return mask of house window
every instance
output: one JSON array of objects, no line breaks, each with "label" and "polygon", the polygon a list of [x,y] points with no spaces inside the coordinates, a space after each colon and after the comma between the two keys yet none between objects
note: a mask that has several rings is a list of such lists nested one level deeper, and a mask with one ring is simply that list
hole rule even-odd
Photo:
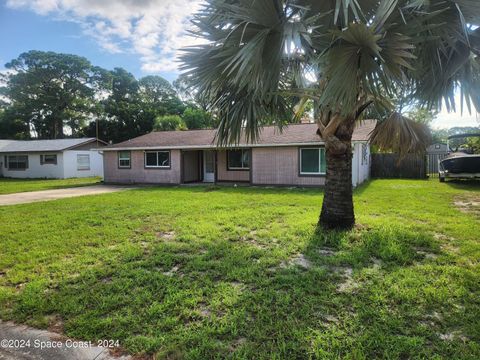
[{"label": "house window", "polygon": [[227,170],[246,170],[250,169],[250,149],[241,149],[239,150],[231,150],[227,151]]},{"label": "house window", "polygon": [[90,156],[87,154],[77,154],[77,170],[90,170]]},{"label": "house window", "polygon": [[170,168],[170,151],[146,151],[145,154],[145,167],[148,168]]},{"label": "house window", "polygon": [[7,157],[6,164],[8,169],[13,170],[24,170],[28,168],[28,156],[26,155],[11,155]]},{"label": "house window", "polygon": [[41,165],[48,164],[52,164],[56,165],[57,163],[57,155],[55,154],[43,154],[45,155],[40,155],[40,163]]},{"label": "house window", "polygon": [[326,173],[326,167],[325,148],[300,148],[300,174],[305,175],[322,175]]},{"label": "house window", "polygon": [[118,167],[121,168],[131,168],[131,152],[129,151],[119,151],[118,154]]}]

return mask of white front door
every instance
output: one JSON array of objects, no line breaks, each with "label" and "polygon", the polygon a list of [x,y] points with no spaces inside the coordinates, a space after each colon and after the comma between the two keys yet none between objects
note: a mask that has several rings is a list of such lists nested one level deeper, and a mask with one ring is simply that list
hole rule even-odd
[{"label": "white front door", "polygon": [[215,156],[213,151],[210,151],[206,150],[204,151],[203,152],[203,163],[204,175],[203,173],[204,182],[214,182],[215,178]]}]

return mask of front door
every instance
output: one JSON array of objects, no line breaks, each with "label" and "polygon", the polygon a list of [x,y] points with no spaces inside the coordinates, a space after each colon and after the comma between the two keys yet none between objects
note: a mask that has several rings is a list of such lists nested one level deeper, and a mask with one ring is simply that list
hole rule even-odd
[{"label": "front door", "polygon": [[215,178],[215,156],[213,151],[209,151],[205,150],[204,152],[203,150],[203,165],[204,175],[203,173],[204,182],[214,182]]}]

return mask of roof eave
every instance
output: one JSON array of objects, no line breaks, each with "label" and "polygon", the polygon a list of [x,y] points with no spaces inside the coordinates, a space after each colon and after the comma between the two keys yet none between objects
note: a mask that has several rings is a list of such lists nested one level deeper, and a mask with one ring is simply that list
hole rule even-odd
[{"label": "roof eave", "polygon": [[131,146],[103,148],[102,151],[136,150],[193,150],[212,149],[216,149],[220,150],[225,149],[255,148],[270,147],[279,147],[302,146],[320,146],[325,144],[322,140],[317,142],[290,143],[268,144],[243,144],[227,146],[207,145],[198,145],[176,146]]}]

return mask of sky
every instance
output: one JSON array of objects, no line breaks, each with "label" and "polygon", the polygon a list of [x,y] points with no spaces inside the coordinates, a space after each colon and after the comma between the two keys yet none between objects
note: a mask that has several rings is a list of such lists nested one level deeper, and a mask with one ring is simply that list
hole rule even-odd
[{"label": "sky", "polygon": [[[4,70],[4,64],[24,52],[31,50],[51,51],[75,54],[86,57],[95,65],[110,69],[122,67],[134,74],[138,78],[151,74],[161,75],[172,82],[179,74],[177,57],[180,48],[198,43],[198,39],[188,36],[191,15],[199,9],[201,0],[0,0],[0,71]],[[450,113],[443,109],[431,125],[435,128],[445,128],[457,126],[480,126],[480,118],[475,114]]]}]

